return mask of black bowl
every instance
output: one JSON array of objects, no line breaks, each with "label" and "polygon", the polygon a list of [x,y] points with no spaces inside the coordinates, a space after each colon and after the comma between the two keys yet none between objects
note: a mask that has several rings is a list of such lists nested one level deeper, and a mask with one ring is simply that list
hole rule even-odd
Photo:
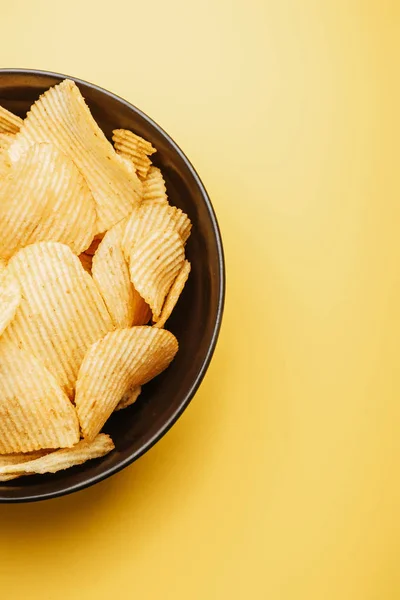
[{"label": "black bowl", "polygon": [[[92,84],[67,76],[76,82],[101,128],[110,139],[113,128],[130,129],[152,142],[158,151],[154,156],[154,163],[162,169],[171,203],[187,212],[193,223],[192,234],[187,246],[187,256],[193,265],[189,280],[174,312],[166,326],[178,337],[180,348],[177,357],[164,373],[145,386],[141,396],[135,405],[112,416],[105,429],[113,438],[116,449],[106,457],[53,475],[27,477],[0,486],[0,502],[18,502],[42,500],[74,492],[99,482],[126,467],[147,451],[164,435],[186,408],[201,383],[214,351],[221,323],[224,302],[225,276],[223,250],[218,224],[206,190],[192,165],[177,145],[157,124],[135,107],[113,94]],[[67,77],[61,74],[32,70],[0,69],[0,104],[21,116],[25,115],[30,106],[44,91]]]}]

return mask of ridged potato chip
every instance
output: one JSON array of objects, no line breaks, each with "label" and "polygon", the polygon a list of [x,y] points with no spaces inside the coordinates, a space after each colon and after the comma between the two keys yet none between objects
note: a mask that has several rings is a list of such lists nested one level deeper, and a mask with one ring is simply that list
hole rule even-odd
[{"label": "ridged potato chip", "polygon": [[182,210],[163,203],[146,203],[136,208],[132,213],[127,221],[124,234],[122,240],[122,246],[125,257],[128,261],[136,243],[153,231],[163,232],[168,230],[177,231],[185,244],[191,232],[191,223],[188,217]]},{"label": "ridged potato chip", "polygon": [[92,195],[85,181],[72,161],[51,144],[33,144],[12,168],[10,176],[0,190],[0,256],[8,259],[19,249],[29,244],[42,241],[57,241],[69,245],[77,255],[90,245],[96,229],[96,206]]},{"label": "ridged potato chip", "polygon": [[100,434],[91,441],[83,440],[79,441],[76,445],[70,448],[62,449],[51,452],[41,457],[28,461],[22,461],[18,464],[13,464],[0,466],[0,478],[6,476],[14,477],[35,474],[55,473],[85,463],[86,461],[102,457],[111,452],[115,447],[113,442],[109,435],[105,434]]},{"label": "ridged potato chip", "polygon": [[117,405],[114,411],[118,411],[126,408],[130,406],[135,403],[141,392],[141,386],[135,386],[135,387],[129,390],[121,399]]},{"label": "ridged potato chip", "polygon": [[155,153],[156,149],[147,141],[139,136],[128,130],[122,129],[115,129],[112,137],[116,151],[123,156],[131,160],[137,172],[142,179],[145,179],[151,166],[151,162],[148,157]]},{"label": "ridged potato chip", "polygon": [[163,328],[166,322],[172,313],[188,279],[191,269],[191,265],[189,261],[185,260],[181,269],[172,285],[163,305],[160,316],[154,325],[154,327]]},{"label": "ridged potato chip", "polygon": [[134,171],[129,169],[108,140],[93,118],[76,84],[70,80],[65,80],[45,92],[31,108],[8,152],[12,162],[17,162],[33,143],[51,142],[72,159],[87,182],[95,200],[97,212],[97,231],[101,233],[107,230],[131,212],[137,202],[141,201],[142,193],[142,185]]},{"label": "ridged potato chip", "polygon": [[0,106],[0,133],[14,134],[18,132],[22,124],[23,120],[19,116],[15,115],[11,112],[4,108],[5,107]]},{"label": "ridged potato chip", "polygon": [[3,335],[41,360],[48,370],[53,373],[63,390],[72,398],[79,367],[88,347],[114,328],[111,318],[93,280],[83,268],[78,258],[72,252],[68,246],[54,242],[41,242],[22,249],[10,260],[8,267],[19,283],[22,295],[22,300],[14,318],[7,328]]},{"label": "ridged potato chip", "polygon": [[185,260],[184,246],[180,235],[175,231],[169,230],[162,232],[156,230],[143,237],[135,245],[130,255],[129,263],[131,280],[135,288],[150,307],[154,322],[158,320],[166,297]]},{"label": "ridged potato chip", "polygon": [[122,238],[126,225],[126,218],[108,231],[105,235],[93,257],[92,270],[92,276],[103,298],[115,326],[120,328],[146,324],[151,319],[151,312],[148,306],[135,289],[130,279],[129,268],[121,247]]},{"label": "ridged potato chip", "polygon": [[0,339],[0,454],[23,452],[28,452],[45,448],[71,447],[79,441],[79,426],[75,409],[54,378],[39,360],[10,341],[3,335]]},{"label": "ridged potato chip", "polygon": [[75,402],[83,436],[91,440],[97,435],[124,395],[132,388],[146,383],[166,369],[174,357],[178,349],[178,343],[174,335],[166,330],[149,327],[134,327],[130,329],[119,329],[106,335],[103,339],[92,345],[87,352],[80,368],[76,388]]},{"label": "ridged potato chip", "polygon": [[143,183],[143,203],[155,203],[168,204],[168,201],[165,182],[160,169],[151,165],[146,178]]},{"label": "ridged potato chip", "polygon": [[0,335],[2,334],[14,317],[21,300],[21,293],[18,281],[8,268],[4,262],[0,261]]}]

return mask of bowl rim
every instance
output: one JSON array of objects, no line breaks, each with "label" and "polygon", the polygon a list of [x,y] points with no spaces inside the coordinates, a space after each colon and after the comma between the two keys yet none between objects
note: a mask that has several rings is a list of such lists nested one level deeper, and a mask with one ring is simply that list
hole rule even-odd
[{"label": "bowl rim", "polygon": [[0,504],[34,502],[65,496],[92,486],[116,474],[137,460],[153,447],[172,427],[190,403],[198,389],[206,373],[215,350],[221,327],[225,300],[226,286],[226,273],[224,253],[220,230],[214,209],[209,196],[196,170],[186,155],[172,138],[159,124],[130,102],[102,87],[82,79],[70,75],[44,70],[16,68],[0,68],[0,75],[31,75],[46,76],[56,79],[72,79],[75,83],[84,85],[106,95],[132,109],[164,137],[183,161],[190,172],[200,192],[209,214],[217,249],[219,290],[216,316],[211,339],[207,352],[200,369],[190,388],[173,414],[147,442],[137,451],[116,465],[110,467],[100,474],[88,478],[83,481],[55,491],[30,495],[21,495],[14,497],[0,497]]}]

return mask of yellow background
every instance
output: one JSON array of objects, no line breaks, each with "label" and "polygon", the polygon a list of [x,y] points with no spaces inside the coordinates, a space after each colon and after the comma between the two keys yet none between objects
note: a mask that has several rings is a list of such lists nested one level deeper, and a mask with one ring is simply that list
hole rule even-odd
[{"label": "yellow background", "polygon": [[3,0],[1,13],[0,66],[52,69],[88,79],[130,100],[158,121],[178,142],[196,166],[209,191],[220,221],[226,250],[228,277],[226,312],[218,349],[202,388],[180,421],[156,447],[130,468],[94,488],[58,500],[26,506],[0,506],[0,573],[1,597],[34,600],[131,598],[189,600],[252,599],[307,600],[382,600],[400,598],[400,472],[400,309],[399,60],[400,6],[395,0],[175,0],[83,2]]}]

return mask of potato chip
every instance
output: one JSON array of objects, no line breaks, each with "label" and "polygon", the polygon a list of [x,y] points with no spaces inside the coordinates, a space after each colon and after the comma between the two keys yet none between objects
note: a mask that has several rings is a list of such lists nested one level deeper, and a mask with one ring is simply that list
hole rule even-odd
[{"label": "potato chip", "polygon": [[45,448],[71,447],[79,441],[79,426],[75,409],[52,375],[48,371],[41,362],[9,340],[3,335],[0,339],[0,453],[4,454],[20,452],[28,452]]},{"label": "potato chip", "polygon": [[86,272],[88,272],[91,276],[92,266],[93,256],[85,252],[81,254],[78,257],[82,265]]},{"label": "potato chip", "polygon": [[135,386],[126,393],[121,399],[117,405],[114,411],[118,411],[126,408],[130,406],[134,403],[135,403],[141,392],[141,386]]},{"label": "potato chip", "polygon": [[8,133],[0,133],[0,150],[7,150],[15,139],[15,135]]},{"label": "potato chip", "polygon": [[129,263],[131,280],[135,288],[150,307],[153,314],[153,320],[157,321],[159,317],[166,297],[175,279],[184,264],[184,246],[180,236],[176,231],[168,230],[164,232],[154,231],[140,239],[131,252]]},{"label": "potato chip", "polygon": [[12,273],[7,267],[5,263],[0,261],[0,335],[2,334],[14,317],[21,300],[21,293],[18,281]]},{"label": "potato chip", "polygon": [[157,151],[150,143],[139,136],[128,130],[120,129],[115,129],[112,137],[116,151],[122,156],[130,159],[134,166],[139,176],[143,179],[145,179],[151,166],[151,162],[148,156],[150,156]]},{"label": "potato chip", "polygon": [[15,453],[0,455],[0,469],[4,467],[9,467],[13,465],[16,465],[31,461],[42,457],[52,451],[50,450],[38,450],[33,452],[21,453]]},{"label": "potato chip", "polygon": [[80,368],[76,388],[75,402],[83,436],[92,439],[96,436],[118,404],[121,398],[132,388],[144,384],[166,369],[174,357],[178,349],[178,343],[174,335],[165,330],[148,327],[134,327],[130,329],[119,329],[106,335],[103,339],[92,345],[87,352]]},{"label": "potato chip", "polygon": [[0,133],[14,134],[18,132],[23,122],[23,120],[6,109],[0,105]]},{"label": "potato chip", "polygon": [[97,229],[99,233],[104,232],[130,213],[137,202],[141,200],[142,186],[136,174],[130,170],[115,150],[93,118],[76,84],[67,79],[45,92],[31,108],[15,140],[9,149],[9,154],[12,162],[17,162],[33,143],[51,142],[72,159],[87,182],[95,200],[98,218]]},{"label": "potato chip", "polygon": [[168,201],[165,182],[160,169],[151,165],[146,178],[143,183],[143,203],[155,203],[168,204]]},{"label": "potato chip", "polygon": [[51,144],[34,144],[12,169],[11,175],[0,190],[0,256],[8,259],[19,249],[29,244],[41,241],[57,241],[69,245],[77,255],[88,247],[94,235],[96,226],[96,207],[91,193],[85,181],[72,161],[66,156],[62,154]]},{"label": "potato chip", "polygon": [[79,441],[74,447],[54,451],[43,456],[27,462],[22,461],[18,464],[0,466],[0,477],[8,475],[19,476],[34,474],[56,473],[56,472],[80,465],[90,460],[102,457],[111,452],[115,447],[113,442],[109,435],[105,434],[100,434],[91,441],[83,440]]},{"label": "potato chip", "polygon": [[179,298],[183,290],[191,270],[191,265],[189,261],[185,260],[181,269],[172,285],[164,303],[160,316],[154,325],[154,327],[163,328],[166,322],[172,313]]},{"label": "potato chip", "polygon": [[155,203],[142,204],[134,210],[127,221],[124,234],[122,240],[122,246],[125,257],[128,261],[136,243],[151,232],[158,231],[174,230],[178,232],[182,238],[184,244],[190,235],[191,223],[187,215],[177,208],[167,204]]},{"label": "potato chip", "polygon": [[68,246],[54,242],[42,242],[22,248],[10,261],[8,267],[21,286],[22,300],[14,318],[7,328],[3,335],[41,360],[48,370],[53,373],[63,390],[72,398],[76,379],[81,362],[88,347],[115,327],[93,280],[83,268],[78,258],[72,252]]}]

